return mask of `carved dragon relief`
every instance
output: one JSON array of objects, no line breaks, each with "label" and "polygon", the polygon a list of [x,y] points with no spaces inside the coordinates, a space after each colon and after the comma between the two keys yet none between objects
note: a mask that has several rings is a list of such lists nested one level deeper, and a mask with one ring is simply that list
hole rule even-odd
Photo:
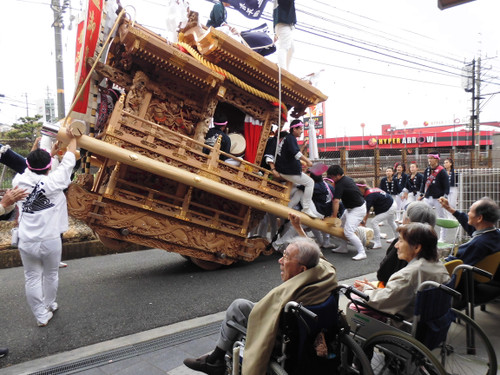
[{"label": "carved dragon relief", "polygon": [[183,109],[177,103],[167,101],[162,101],[158,99],[153,99],[148,108],[145,119],[156,123],[160,125],[163,125],[172,130],[188,136],[194,134],[195,123],[187,118],[187,114],[183,114]]},{"label": "carved dragon relief", "polygon": [[[130,234],[126,237],[126,242],[133,242],[153,247],[181,253],[177,246],[187,249],[185,255],[226,264],[231,263],[238,259],[253,260],[264,250],[266,243],[261,241],[249,241],[243,238],[229,235],[222,232],[184,222],[184,221],[128,206],[120,203],[104,200],[98,212],[99,218],[94,215],[89,217],[87,213],[93,211],[94,203],[99,196],[89,192],[78,185],[72,183],[68,197],[68,208],[71,215],[81,220],[86,221],[93,230],[101,236],[122,240],[125,240],[119,233],[119,229],[127,229]],[[175,249],[170,246],[175,245]]]}]

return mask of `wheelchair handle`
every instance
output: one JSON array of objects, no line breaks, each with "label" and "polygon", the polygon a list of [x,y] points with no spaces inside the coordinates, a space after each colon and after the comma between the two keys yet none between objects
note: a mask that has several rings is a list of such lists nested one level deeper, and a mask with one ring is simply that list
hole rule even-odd
[{"label": "wheelchair handle", "polygon": [[361,291],[357,290],[354,286],[349,286],[345,284],[343,284],[338,287],[346,297],[352,301],[351,293],[353,293],[358,296],[364,300],[368,302],[369,300],[369,296]]},{"label": "wheelchair handle", "polygon": [[474,266],[463,264],[456,267],[453,272],[454,276],[459,270],[467,271],[471,271],[480,275],[488,278],[491,279],[493,278],[493,275],[489,272]]},{"label": "wheelchair handle", "polygon": [[305,315],[314,320],[317,320],[317,314],[316,314],[305,307],[300,303],[299,303],[293,301],[289,301],[285,306],[284,310],[286,313],[291,311],[300,315]]},{"label": "wheelchair handle", "polygon": [[438,282],[432,281],[426,281],[422,283],[418,286],[418,291],[421,291],[428,287],[431,287],[438,288],[450,295],[457,298],[461,297],[461,293],[445,285],[437,283]]},{"label": "wheelchair handle", "polygon": [[452,297],[459,298],[461,297],[461,293],[445,285],[441,284],[440,283],[439,288],[452,296]]}]

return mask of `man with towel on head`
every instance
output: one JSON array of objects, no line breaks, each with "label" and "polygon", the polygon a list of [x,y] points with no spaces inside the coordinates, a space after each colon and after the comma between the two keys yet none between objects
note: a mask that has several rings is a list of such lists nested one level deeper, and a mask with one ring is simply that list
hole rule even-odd
[{"label": "man with towel on head", "polygon": [[302,212],[313,218],[321,218],[311,210],[312,198],[314,187],[314,182],[312,178],[302,171],[301,159],[308,167],[312,167],[312,162],[301,152],[296,139],[301,136],[303,132],[304,125],[301,120],[295,119],[290,124],[290,133],[280,140],[278,146],[276,162],[276,169],[282,178],[295,184],[304,186],[304,192],[300,200],[302,208]]},{"label": "man with towel on head", "polygon": [[[214,116],[213,123],[213,127],[209,129],[205,137],[205,144],[209,146],[214,147],[219,137],[222,137],[220,150],[226,153],[230,153],[231,147],[231,141],[228,135],[225,133],[228,123],[227,117],[224,114],[220,113]],[[220,154],[219,160],[224,160],[228,159],[228,156]],[[210,150],[206,148],[202,148],[205,154],[209,154]]]}]

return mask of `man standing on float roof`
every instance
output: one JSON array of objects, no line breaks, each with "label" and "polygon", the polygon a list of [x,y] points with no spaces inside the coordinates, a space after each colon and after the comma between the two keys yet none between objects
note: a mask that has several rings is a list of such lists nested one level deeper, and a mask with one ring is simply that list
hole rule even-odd
[{"label": "man standing on float roof", "polygon": [[275,34],[275,39],[278,55],[278,65],[282,68],[289,70],[289,68],[294,49],[293,30],[294,32],[296,21],[295,0],[274,0],[273,17],[274,30]]},{"label": "man standing on float roof", "polygon": [[308,167],[312,166],[312,162],[304,155],[301,152],[296,139],[302,135],[304,125],[301,120],[293,120],[290,124],[290,133],[279,142],[278,146],[276,162],[276,169],[280,174],[282,178],[295,184],[304,186],[304,193],[301,199],[302,212],[313,218],[319,218],[310,208],[313,203],[312,198],[314,187],[314,181],[306,174],[302,172],[301,160],[305,162]]},{"label": "man standing on float roof", "polygon": [[216,28],[221,26],[225,24],[227,19],[227,12],[225,8],[230,6],[230,4],[226,2],[220,1],[214,5],[209,18],[206,25],[208,27],[212,27]]}]

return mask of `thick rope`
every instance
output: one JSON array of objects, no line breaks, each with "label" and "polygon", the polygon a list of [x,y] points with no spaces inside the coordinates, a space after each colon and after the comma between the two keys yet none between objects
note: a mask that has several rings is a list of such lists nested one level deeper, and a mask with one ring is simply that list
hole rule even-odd
[{"label": "thick rope", "polygon": [[[246,91],[260,98],[264,99],[273,103],[277,103],[281,106],[284,113],[287,113],[288,111],[285,105],[281,103],[281,100],[273,96],[259,90],[247,84],[229,72],[218,66],[208,61],[201,56],[194,48],[187,44],[183,42],[178,42],[177,44],[182,47],[189,52],[191,56],[210,69],[222,75],[228,79],[236,85]],[[281,91],[280,94],[281,97]]]},{"label": "thick rope", "polygon": [[[276,145],[274,157],[274,162],[276,165],[277,156],[280,140],[281,126],[282,128],[281,121],[281,116],[279,116],[278,123],[278,127],[275,135],[276,139]],[[279,77],[278,75],[279,89],[279,102],[281,106],[281,67],[278,63],[278,71]]]}]

